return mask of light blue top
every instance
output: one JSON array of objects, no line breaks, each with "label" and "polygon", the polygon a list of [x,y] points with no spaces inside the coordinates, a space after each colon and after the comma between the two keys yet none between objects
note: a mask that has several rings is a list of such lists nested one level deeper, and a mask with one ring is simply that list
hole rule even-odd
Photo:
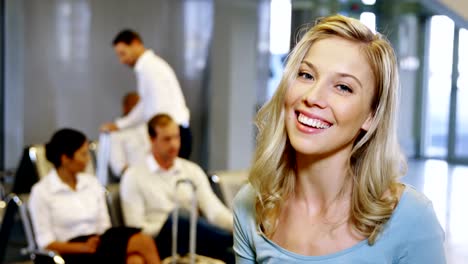
[{"label": "light blue top", "polygon": [[347,249],[332,254],[317,256],[306,256],[291,252],[281,247],[257,232],[257,227],[254,208],[255,194],[251,184],[243,187],[237,195],[234,202],[234,248],[236,255],[236,263],[312,263],[316,264],[363,263],[377,263],[381,264],[390,263],[433,264],[446,263],[443,243],[444,239],[444,233],[436,217],[431,201],[412,187],[407,185],[393,214],[375,243],[371,247],[366,239]]}]

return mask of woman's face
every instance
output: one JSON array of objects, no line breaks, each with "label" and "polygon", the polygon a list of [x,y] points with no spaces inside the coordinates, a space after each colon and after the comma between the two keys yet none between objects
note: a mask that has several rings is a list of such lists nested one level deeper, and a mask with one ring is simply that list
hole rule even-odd
[{"label": "woman's face", "polygon": [[73,158],[66,158],[66,162],[63,163],[71,172],[76,173],[83,172],[86,168],[87,164],[90,160],[90,156],[88,142],[86,142],[74,153]]},{"label": "woman's face", "polygon": [[286,121],[286,127],[289,139],[296,152],[307,155],[322,156],[324,157],[339,153],[346,155],[351,151],[353,143],[361,130],[368,130],[372,120],[371,103],[375,91],[373,74],[370,66],[361,50],[361,45],[335,36],[315,42],[311,47],[304,58],[297,73],[296,78],[287,91],[285,99]]}]

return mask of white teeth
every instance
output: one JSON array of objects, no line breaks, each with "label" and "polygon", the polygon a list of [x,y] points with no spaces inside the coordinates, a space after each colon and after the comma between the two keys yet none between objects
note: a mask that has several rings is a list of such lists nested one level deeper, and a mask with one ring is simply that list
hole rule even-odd
[{"label": "white teeth", "polygon": [[305,116],[306,115],[300,114],[299,113],[298,120],[299,122],[308,126],[310,126],[316,128],[325,129],[330,127],[330,125],[323,122],[317,119],[313,119]]}]

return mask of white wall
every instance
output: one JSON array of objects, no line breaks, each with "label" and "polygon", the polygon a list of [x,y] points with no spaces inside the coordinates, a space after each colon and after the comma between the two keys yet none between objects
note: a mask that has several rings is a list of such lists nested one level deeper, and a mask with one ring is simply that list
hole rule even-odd
[{"label": "white wall", "polygon": [[[127,1],[123,0],[6,0],[6,86],[5,97],[6,108],[5,115],[6,125],[5,145],[6,168],[16,168],[23,147],[30,144],[46,142],[54,131],[63,127],[74,127],[84,132],[92,139],[97,139],[101,122],[109,121],[121,114],[121,98],[125,92],[135,89],[135,78],[132,70],[120,64],[114,54],[111,43],[118,30],[130,27],[141,33],[146,46],[153,49],[173,66],[181,82],[188,105],[192,112],[192,127],[194,135],[194,148],[193,159],[199,159],[201,131],[200,123],[201,115],[197,113],[199,95],[202,90],[201,84],[205,74],[207,55],[198,58],[202,66],[191,76],[186,75],[187,65],[193,65],[193,61],[185,61],[186,45],[199,36],[192,32],[188,34],[184,23],[187,18],[184,12],[188,1],[144,0]],[[211,33],[203,21],[192,19],[192,27]],[[195,52],[208,49],[208,42],[197,40]],[[193,16],[204,15],[200,11]]]},{"label": "white wall", "polygon": [[[120,64],[114,54],[111,43],[116,33],[123,28],[133,28],[141,34],[147,47],[153,49],[173,66],[182,86],[191,115],[191,125],[194,145],[191,159],[199,163],[206,169],[244,168],[249,165],[254,143],[252,119],[255,111],[256,93],[267,88],[258,86],[268,78],[268,70],[258,71],[256,67],[257,49],[257,3],[269,1],[192,0],[6,0],[7,23],[6,28],[6,108],[5,115],[6,125],[5,145],[6,168],[16,168],[24,146],[36,143],[45,143],[56,130],[63,127],[72,127],[81,130],[91,139],[97,139],[99,124],[113,119],[121,113],[120,101],[124,93],[135,88],[135,78],[132,70]],[[223,6],[216,19],[228,28],[228,32],[220,34],[224,28],[219,28],[218,34],[213,37],[213,28],[215,16],[215,4]],[[209,71],[211,61],[217,62],[215,68],[224,63],[229,78]],[[216,43],[225,43],[230,53],[228,58],[222,52],[212,52]],[[231,119],[228,123],[219,123],[211,117],[212,113],[222,113],[217,118]],[[226,105],[211,104],[218,94],[222,96]],[[239,4],[237,8],[230,10],[231,1]],[[219,145],[223,141],[228,142],[225,149]],[[222,162],[217,162],[217,157],[222,157]],[[232,19],[230,11],[235,11]]]}]

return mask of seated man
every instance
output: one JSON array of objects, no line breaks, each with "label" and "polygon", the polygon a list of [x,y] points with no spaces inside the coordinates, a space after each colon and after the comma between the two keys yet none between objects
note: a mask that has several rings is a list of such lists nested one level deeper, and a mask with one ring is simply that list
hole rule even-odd
[{"label": "seated man", "polygon": [[[189,191],[175,193],[176,182],[180,179],[190,179],[196,186],[196,196],[198,200],[199,208],[207,219],[199,218],[197,225],[197,254],[220,259],[228,263],[234,263],[234,257],[232,249],[233,239],[232,235],[233,223],[233,218],[232,214],[217,197],[212,190],[206,175],[200,167],[191,161],[178,157],[181,142],[180,137],[179,127],[168,114],[158,114],[148,122],[148,131],[151,143],[151,154],[147,156],[146,160],[139,165],[131,166],[127,169],[121,181],[121,201],[126,225],[134,227],[140,227],[144,233],[151,235],[155,238],[161,258],[169,256],[171,252],[171,232],[172,228],[171,213],[175,208],[175,195],[180,200],[182,208],[187,208],[191,200],[191,192]],[[189,217],[181,213],[178,224],[178,253],[182,255],[187,253],[189,232]]]},{"label": "seated man", "polygon": [[[142,124],[135,127],[132,127],[124,130],[120,130],[111,134],[111,148],[109,158],[109,164],[113,174],[118,178],[120,177],[129,165],[135,164],[143,160],[150,153],[150,144],[146,124]],[[123,116],[126,116],[134,107],[139,102],[139,95],[135,92],[129,92],[124,97],[122,103],[122,108]]]}]

